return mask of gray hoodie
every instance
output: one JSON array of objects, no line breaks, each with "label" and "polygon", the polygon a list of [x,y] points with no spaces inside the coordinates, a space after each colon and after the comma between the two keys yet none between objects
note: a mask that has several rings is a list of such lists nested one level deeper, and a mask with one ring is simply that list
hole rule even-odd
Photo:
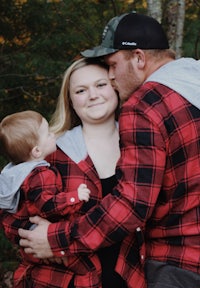
[{"label": "gray hoodie", "polygon": [[0,177],[0,209],[3,209],[11,213],[15,213],[17,211],[20,195],[20,191],[19,189],[25,179],[30,173],[33,169],[39,166],[49,166],[49,163],[44,160],[39,162],[33,161],[26,162],[15,165],[11,163],[7,164],[1,172]]},{"label": "gray hoodie", "polygon": [[180,94],[192,104],[200,110],[200,60],[196,60],[191,58],[182,58],[172,61],[165,65],[160,68],[151,75],[146,81],[147,82],[154,81],[152,82],[157,82],[166,86],[172,89]]}]

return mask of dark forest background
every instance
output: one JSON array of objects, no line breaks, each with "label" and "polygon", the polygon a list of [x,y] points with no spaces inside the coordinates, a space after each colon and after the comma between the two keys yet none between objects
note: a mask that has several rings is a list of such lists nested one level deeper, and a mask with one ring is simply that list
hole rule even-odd
[{"label": "dark forest background", "polygon": [[[80,51],[99,44],[103,28],[110,18],[122,13],[133,10],[143,13],[147,13],[147,1],[130,1],[76,0],[53,1],[49,0],[0,0],[0,121],[5,115],[16,112],[29,109],[40,111],[48,120],[55,108],[56,102],[58,96],[64,70],[76,59],[80,56]],[[191,1],[187,0],[185,6],[185,19],[182,51],[183,57],[189,57],[200,58],[200,1]],[[18,257],[15,248],[4,238],[2,230],[0,230],[0,287],[12,287],[8,280],[10,276],[10,271],[14,270],[18,262]],[[6,164],[6,160],[0,156],[0,169]],[[167,1],[163,1],[163,15],[165,15],[165,5]],[[163,25],[167,32],[168,27],[163,20]]]}]

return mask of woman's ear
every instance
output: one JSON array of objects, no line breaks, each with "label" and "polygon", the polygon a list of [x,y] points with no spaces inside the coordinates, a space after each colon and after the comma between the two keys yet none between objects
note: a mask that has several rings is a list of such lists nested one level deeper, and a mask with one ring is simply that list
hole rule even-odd
[{"label": "woman's ear", "polygon": [[40,146],[34,146],[32,150],[31,149],[31,154],[32,158],[33,158],[37,159],[41,157],[42,152],[39,147]]}]

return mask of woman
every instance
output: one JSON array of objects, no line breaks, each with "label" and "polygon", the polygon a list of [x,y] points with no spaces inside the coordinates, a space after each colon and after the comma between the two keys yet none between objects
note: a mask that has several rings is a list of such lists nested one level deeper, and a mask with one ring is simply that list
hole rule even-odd
[{"label": "woman", "polygon": [[[118,105],[118,98],[116,93],[112,87],[109,80],[107,67],[97,60],[92,60],[80,59],[72,64],[65,73],[60,93],[56,110],[51,121],[51,129],[58,137],[57,141],[58,149],[46,160],[58,168],[62,177],[65,190],[70,191],[77,188],[81,183],[85,183],[91,192],[89,201],[83,205],[79,215],[83,214],[101,200],[107,193],[111,191],[116,182],[115,177],[115,169],[117,161],[120,155],[119,144],[119,137],[117,125],[115,118]],[[24,287],[81,287],[83,279],[76,276],[76,271],[70,271],[63,265],[53,263],[45,266],[48,269],[51,280],[50,284],[47,276],[43,277],[46,273],[31,271],[29,276],[32,282],[32,286],[20,286]],[[118,287],[126,287],[123,281],[118,274],[114,272],[114,268],[119,250],[119,244],[108,248],[101,249],[98,253],[102,266],[102,282],[103,288]],[[83,274],[84,281],[88,282],[84,287],[99,287],[92,278],[85,279]],[[89,269],[93,270],[92,258],[85,257],[85,263],[87,263]],[[56,275],[60,273],[59,279]],[[3,220],[5,224],[6,216]]]},{"label": "woman", "polygon": [[[90,201],[83,205],[82,213],[84,213],[90,208],[100,201],[100,199],[113,189],[116,183],[115,174],[116,163],[120,155],[119,142],[119,135],[116,121],[115,120],[118,109],[118,98],[110,83],[106,66],[98,60],[87,60],[81,59],[74,63],[68,70],[64,77],[63,83],[56,110],[51,121],[51,130],[57,135],[61,135],[57,142],[59,147],[57,152],[53,154],[50,160],[52,164],[59,168],[65,183],[72,186],[67,187],[71,189],[75,184],[77,186],[79,182],[74,182],[72,175],[82,180],[80,169],[83,172],[84,182],[91,191],[90,197]],[[114,270],[119,250],[119,244],[108,248],[101,249],[98,253],[102,266],[102,284],[103,288],[118,287],[126,287],[122,279]],[[65,170],[66,153],[76,163],[80,170],[71,169],[67,175],[61,171],[61,166]],[[73,287],[73,279],[69,287]]]}]

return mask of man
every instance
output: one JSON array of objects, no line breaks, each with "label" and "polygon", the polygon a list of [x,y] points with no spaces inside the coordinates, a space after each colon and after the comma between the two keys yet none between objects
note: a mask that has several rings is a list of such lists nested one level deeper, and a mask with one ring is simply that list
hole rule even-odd
[{"label": "man", "polygon": [[[117,171],[118,185],[108,196],[103,199],[100,205],[74,223],[62,223],[50,224],[37,217],[33,221],[39,225],[34,231],[27,231],[20,229],[19,235],[23,238],[20,243],[28,253],[33,253],[40,258],[74,253],[87,252],[123,240],[122,246],[116,269],[127,282],[128,287],[145,287],[145,283],[141,279],[144,266],[147,286],[153,288],[186,288],[195,288],[200,287],[200,147],[200,62],[193,59],[183,58],[176,60],[174,53],[170,50],[166,36],[160,24],[153,18],[132,12],[124,14],[110,20],[104,30],[101,45],[81,53],[86,57],[103,57],[109,66],[109,76],[123,103],[119,120],[121,155]],[[135,239],[139,240],[140,259],[135,260]]]}]

